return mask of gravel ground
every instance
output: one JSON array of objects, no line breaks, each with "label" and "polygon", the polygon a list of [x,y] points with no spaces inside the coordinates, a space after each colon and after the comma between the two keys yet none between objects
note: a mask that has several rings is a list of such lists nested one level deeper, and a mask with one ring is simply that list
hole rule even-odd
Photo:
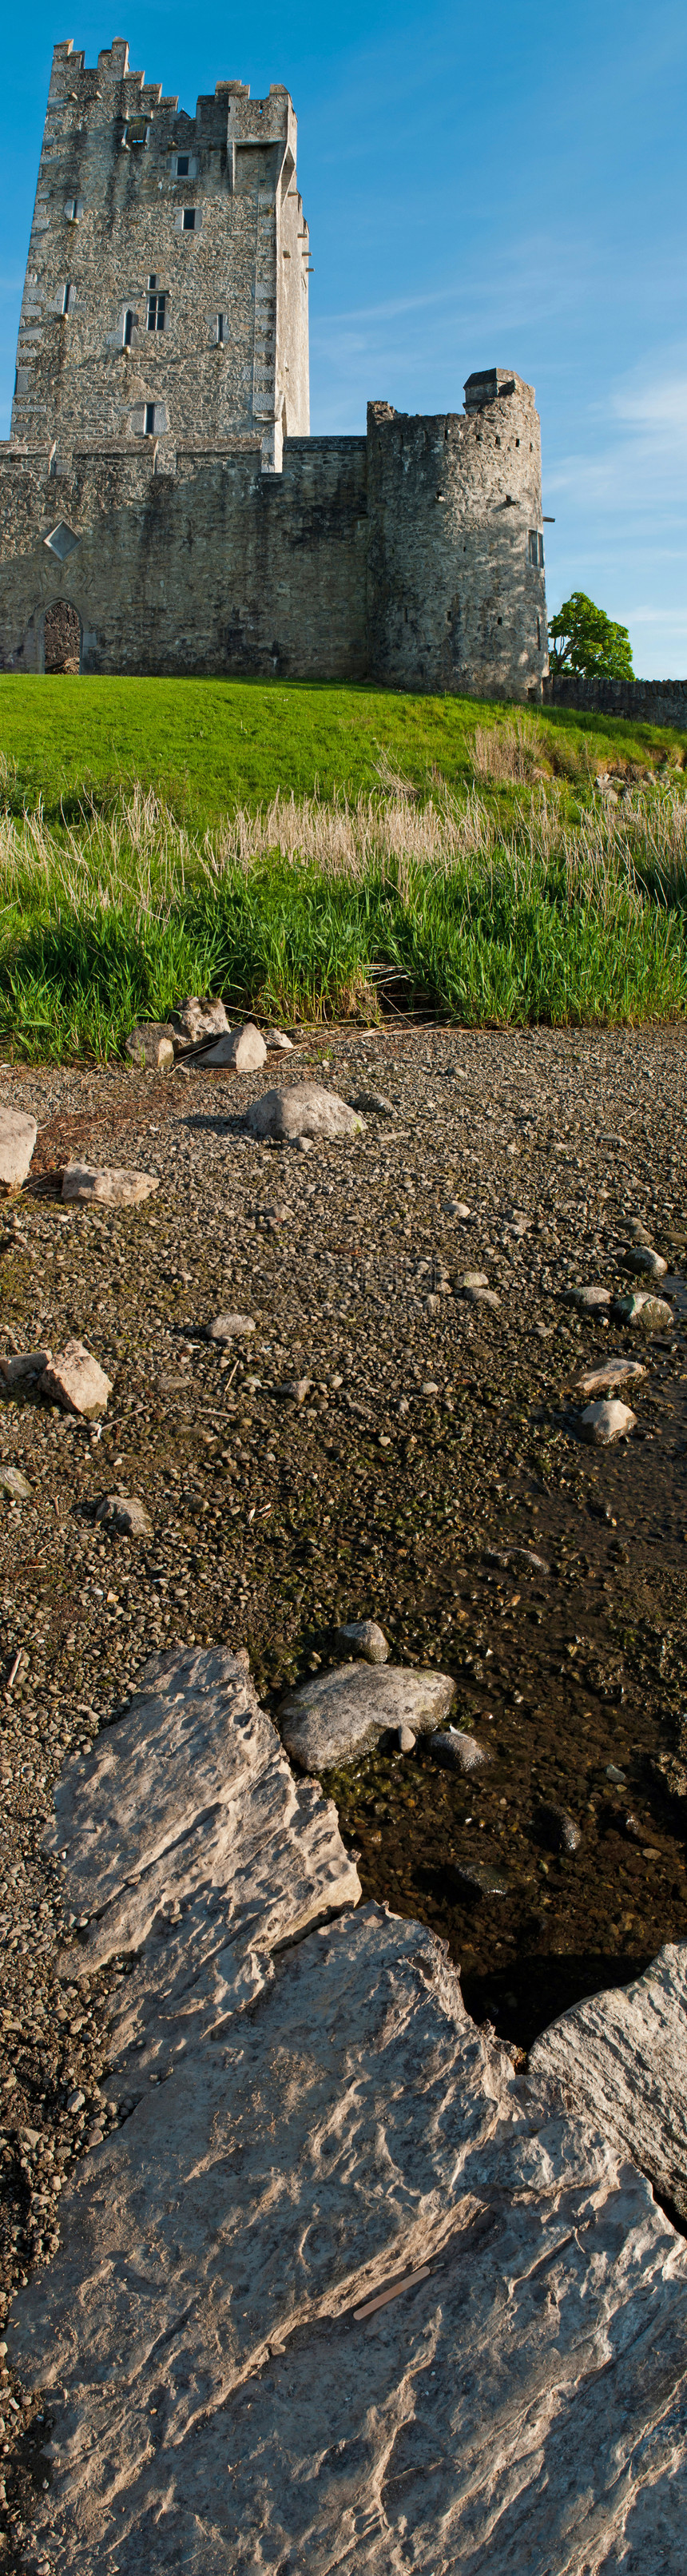
[{"label": "gravel ground", "polygon": [[[674,1327],[648,1338],[564,1302],[575,1282],[631,1288],[623,1249],[638,1218],[677,1275],[687,1260],[684,1027],[629,1033],[341,1032],[260,1075],[2,1070],[0,1099],[39,1118],[33,1173],[47,1177],[0,1216],[0,1349],[83,1338],[115,1382],[103,1425],[79,1425],[34,1395],[0,1396],[0,1472],[16,1465],[31,1482],[30,1503],[0,1491],[0,1926],[3,1936],[0,2008],[1,2283],[4,2297],[55,2249],[63,2176],[102,2133],[108,1982],[83,1979],[78,1925],[61,1923],[59,1867],[40,1856],[40,1837],[62,1761],[113,1719],[151,1648],[181,1639],[245,1644],[267,1704],[332,1656],[339,1619],[375,1615],[397,1660],[433,1663],[457,1678],[456,1722],[478,1732],[493,1758],[469,1780],[437,1767],[425,1742],[409,1757],[387,1747],[330,1781],[367,1892],[433,1924],[461,1963],[467,2004],[519,2047],[579,1994],[634,1975],[666,1938],[685,1938],[687,1370],[678,1291]],[[253,1143],[242,1124],[250,1098],[309,1070],[367,1108],[364,1138],[303,1151]],[[0,2346],[5,2569],[20,2567],[46,2425],[11,2383]],[[648,1374],[629,1395],[639,1422],[634,1439],[603,1454],[581,1444],[576,1376],[611,1350],[645,1359]],[[49,1176],[78,1155],[159,1173],[160,1193],[136,1211],[66,1211]],[[107,1535],[94,1517],[100,1499],[117,1487],[145,1502],[153,1537]],[[225,1352],[203,1338],[214,1315],[230,1307],[254,1319],[254,1333]],[[459,1282],[482,1271],[498,1302],[469,1304]],[[560,1810],[573,1818],[578,1846],[561,1850]]]}]

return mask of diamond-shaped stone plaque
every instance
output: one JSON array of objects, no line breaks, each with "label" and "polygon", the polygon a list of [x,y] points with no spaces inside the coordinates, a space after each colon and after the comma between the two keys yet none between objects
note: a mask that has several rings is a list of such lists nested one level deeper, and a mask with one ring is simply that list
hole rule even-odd
[{"label": "diamond-shaped stone plaque", "polygon": [[49,549],[57,556],[60,561],[64,561],[80,542],[80,538],[69,527],[66,523],[60,522],[44,541]]}]

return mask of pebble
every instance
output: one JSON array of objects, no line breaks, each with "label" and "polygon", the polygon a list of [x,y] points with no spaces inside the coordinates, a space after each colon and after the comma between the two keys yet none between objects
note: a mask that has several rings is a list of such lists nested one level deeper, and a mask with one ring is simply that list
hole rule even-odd
[{"label": "pebble", "polygon": [[443,1202],[444,1212],[457,1218],[462,1221],[469,1220],[471,1211],[467,1203],[461,1200],[449,1198]]},{"label": "pebble", "polygon": [[251,1133],[259,1138],[272,1137],[282,1140],[304,1139],[312,1141],[345,1139],[364,1132],[361,1116],[335,1092],[313,1083],[296,1083],[283,1090],[270,1090],[254,1101],[248,1109],[246,1123]]},{"label": "pebble", "polygon": [[580,1829],[572,1815],[565,1809],[555,1804],[545,1804],[538,1810],[537,1823],[540,1831],[551,1848],[572,1855],[580,1848],[582,1837]]},{"label": "pebble", "polygon": [[86,1163],[72,1162],[63,1171],[61,1196],[64,1202],[87,1205],[95,1203],[113,1206],[138,1206],[159,1189],[159,1180],[157,1176],[135,1170],[92,1166]]},{"label": "pebble", "polygon": [[29,1502],[32,1498],[32,1489],[28,1480],[21,1471],[11,1464],[0,1466],[0,1488],[6,1492],[15,1500]]},{"label": "pebble", "polygon": [[284,1053],[293,1051],[293,1042],[286,1033],[276,1029],[270,1029],[265,1032],[265,1044],[268,1052]]},{"label": "pebble", "polygon": [[472,1271],[462,1275],[458,1283],[459,1287],[465,1292],[474,1291],[488,1287],[488,1275],[482,1271]]},{"label": "pebble", "polygon": [[614,1313],[617,1319],[628,1325],[639,1325],[642,1329],[651,1330],[673,1325],[673,1310],[666,1300],[653,1296],[648,1292],[639,1291],[616,1299],[614,1303]]},{"label": "pebble", "polygon": [[198,1070],[203,1071],[210,1068],[232,1067],[238,1072],[258,1071],[266,1061],[267,1051],[265,1041],[256,1024],[249,1022],[222,1035],[195,1059]]},{"label": "pebble", "polygon": [[412,1729],[405,1723],[400,1723],[398,1730],[398,1739],[400,1752],[408,1755],[414,1751],[416,1743],[416,1736]]},{"label": "pebble", "polygon": [[583,1311],[591,1311],[610,1307],[612,1300],[611,1291],[599,1285],[579,1286],[575,1285],[568,1288],[564,1293],[565,1302]]},{"label": "pebble", "polygon": [[125,1040],[125,1052],[136,1065],[151,1070],[166,1071],[174,1067],[175,1053],[170,1023],[143,1022],[135,1025]]},{"label": "pebble", "polygon": [[123,1535],[142,1537],[152,1535],[152,1523],[144,1505],[139,1498],[119,1493],[106,1495],[97,1507],[95,1515],[96,1522]]},{"label": "pebble", "polygon": [[80,1339],[69,1338],[64,1349],[49,1364],[38,1382],[39,1391],[52,1402],[56,1402],[67,1412],[93,1419],[104,1412],[113,1383]]},{"label": "pebble", "polygon": [[505,1873],[493,1868],[468,1860],[461,1859],[455,1865],[458,1877],[466,1885],[480,1895],[497,1898],[507,1897],[511,1892],[511,1883]]},{"label": "pebble", "polygon": [[646,1377],[647,1372],[644,1363],[620,1356],[613,1356],[597,1367],[583,1371],[577,1381],[579,1391],[590,1397],[600,1395],[620,1385]]},{"label": "pebble", "polygon": [[623,1266],[635,1273],[643,1274],[658,1279],[666,1275],[668,1268],[666,1260],[651,1247],[638,1246],[627,1248],[623,1254]]},{"label": "pebble", "polygon": [[524,1546],[515,1545],[502,1550],[487,1549],[483,1551],[485,1561],[506,1568],[511,1564],[518,1565],[531,1571],[549,1575],[550,1571],[550,1562],[531,1549]]},{"label": "pebble", "polygon": [[395,1114],[394,1104],[383,1094],[373,1091],[357,1094],[352,1105],[357,1111],[365,1111],[393,1118]]},{"label": "pebble", "polygon": [[222,1312],[216,1316],[208,1330],[208,1337],[210,1341],[226,1345],[237,1338],[251,1334],[256,1329],[254,1320],[240,1313]]},{"label": "pebble", "polygon": [[52,1354],[49,1348],[38,1349],[26,1354],[16,1354],[0,1357],[0,1368],[6,1384],[10,1387],[16,1384],[34,1379],[41,1375],[51,1362]]},{"label": "pebble", "polygon": [[293,1399],[299,1407],[303,1405],[312,1388],[312,1379],[307,1376],[297,1379],[286,1380],[276,1391],[278,1395]]},{"label": "pebble", "polygon": [[486,1749],[471,1734],[450,1726],[446,1732],[439,1730],[431,1735],[429,1749],[434,1759],[442,1766],[459,1771],[463,1774],[469,1774],[489,1763],[490,1756]]},{"label": "pebble", "polygon": [[633,1411],[620,1400],[609,1397],[592,1402],[583,1412],[581,1426],[584,1438],[598,1445],[611,1445],[620,1439],[628,1437],[636,1428],[636,1417]]},{"label": "pebble", "polygon": [[339,1649],[346,1654],[352,1653],[374,1666],[388,1662],[389,1647],[381,1626],[372,1619],[346,1622],[338,1629],[336,1642]]}]

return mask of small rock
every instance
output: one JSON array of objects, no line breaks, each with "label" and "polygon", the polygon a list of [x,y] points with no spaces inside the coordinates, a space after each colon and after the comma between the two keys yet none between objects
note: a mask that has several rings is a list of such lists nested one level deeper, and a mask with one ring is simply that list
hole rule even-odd
[{"label": "small rock", "polygon": [[357,1094],[352,1105],[356,1110],[391,1117],[395,1115],[394,1104],[385,1096],[378,1092],[370,1091]]},{"label": "small rock", "polygon": [[226,1033],[230,1026],[223,1002],[217,998],[201,999],[195,996],[187,998],[178,1011],[172,1014],[170,1023],[176,1049],[180,1051]]},{"label": "small rock", "polygon": [[78,1204],[102,1203],[113,1206],[137,1206],[158,1190],[159,1178],[133,1169],[98,1167],[84,1163],[72,1162],[64,1168],[62,1183],[62,1200]]},{"label": "small rock", "polygon": [[443,1204],[444,1212],[464,1221],[469,1219],[471,1212],[466,1202],[448,1197]]},{"label": "small rock", "polygon": [[75,2115],[85,2106],[85,2097],[83,2091],[76,2089],[69,2095],[67,2103],[67,2108],[68,2112]]},{"label": "small rock", "polygon": [[652,1247],[652,1238],[643,1222],[637,1218],[629,1219],[628,1230],[633,1239],[637,1243],[650,1248]]},{"label": "small rock", "polygon": [[32,1497],[32,1489],[26,1477],[14,1466],[10,1464],[0,1466],[0,1488],[9,1494],[12,1499],[20,1501],[30,1501]]},{"label": "small rock", "polygon": [[627,1812],[624,1818],[624,1830],[630,1840],[637,1843],[641,1843],[643,1829],[637,1817],[631,1812]]},{"label": "small rock", "polygon": [[619,1321],[631,1326],[636,1325],[645,1330],[652,1330],[673,1326],[673,1310],[666,1300],[653,1296],[650,1292],[638,1291],[614,1300],[614,1314]]},{"label": "small rock", "polygon": [[38,1382],[40,1392],[53,1402],[58,1402],[65,1411],[90,1418],[102,1414],[113,1384],[79,1339],[69,1339],[64,1350],[48,1366]]},{"label": "small rock", "polygon": [[266,1061],[267,1050],[263,1036],[255,1024],[248,1022],[224,1035],[197,1057],[196,1062],[200,1070],[216,1067],[232,1067],[239,1072],[249,1072],[259,1070]]},{"label": "small rock", "polygon": [[565,1302],[574,1306],[580,1311],[590,1311],[608,1308],[612,1301],[611,1292],[602,1286],[596,1285],[583,1286],[573,1285],[564,1292]]},{"label": "small rock", "polygon": [[21,1112],[11,1111],[3,1107],[0,1110],[0,1182],[7,1190],[20,1189],[28,1173],[37,1137],[37,1123],[34,1118]]},{"label": "small rock", "polygon": [[643,1245],[627,1248],[623,1254],[623,1266],[633,1272],[646,1275],[658,1279],[666,1275],[668,1268],[666,1260],[651,1247]]},{"label": "small rock", "polygon": [[475,1862],[470,1859],[462,1859],[454,1864],[460,1880],[476,1893],[488,1897],[507,1897],[511,1892],[511,1883],[504,1872]]},{"label": "small rock", "polygon": [[468,1775],[489,1762],[490,1756],[486,1749],[470,1734],[450,1726],[446,1732],[438,1731],[431,1735],[429,1749],[434,1759],[443,1766]]},{"label": "small rock", "polygon": [[487,1274],[480,1271],[472,1271],[463,1275],[458,1282],[459,1288],[465,1292],[486,1288],[489,1284]]},{"label": "small rock", "polygon": [[510,1564],[518,1565],[531,1571],[547,1575],[551,1572],[549,1562],[531,1549],[519,1544],[502,1550],[488,1549],[483,1551],[485,1561],[496,1564],[506,1569]]},{"label": "small rock", "polygon": [[39,1377],[50,1363],[52,1354],[49,1348],[35,1350],[27,1354],[18,1354],[0,1358],[0,1369],[6,1384],[10,1386]]},{"label": "small rock", "polygon": [[374,1665],[388,1662],[389,1648],[382,1629],[373,1619],[347,1622],[338,1629],[336,1642],[339,1649],[346,1654],[351,1653]]},{"label": "small rock", "polygon": [[281,1730],[287,1750],[304,1770],[319,1773],[354,1758],[361,1750],[374,1746],[383,1732],[405,1726],[414,1732],[431,1732],[449,1710],[456,1689],[452,1678],[434,1671],[361,1663],[320,1673],[317,1678],[287,1696],[280,1711]]},{"label": "small rock", "polygon": [[254,1320],[238,1313],[219,1313],[208,1329],[208,1337],[211,1341],[223,1344],[227,1344],[238,1338],[251,1334],[256,1330]]},{"label": "small rock", "polygon": [[580,1829],[575,1820],[567,1810],[555,1804],[545,1804],[538,1810],[537,1823],[540,1834],[550,1848],[572,1855],[580,1848],[582,1838]]},{"label": "small rock", "polygon": [[167,1023],[144,1022],[135,1025],[125,1041],[125,1052],[136,1065],[148,1069],[163,1071],[169,1070],[174,1065],[175,1055],[171,1026]]},{"label": "small rock", "polygon": [[652,1761],[651,1768],[660,1785],[674,1798],[683,1799],[687,1798],[687,1770],[682,1762],[673,1754],[666,1752],[657,1755]]},{"label": "small rock", "polygon": [[250,1105],[246,1122],[251,1132],[258,1137],[272,1136],[284,1140],[303,1139],[307,1141],[338,1140],[364,1132],[362,1118],[338,1094],[313,1083],[297,1083],[283,1090],[270,1090]]},{"label": "small rock", "polygon": [[105,1527],[129,1536],[146,1537],[152,1535],[152,1523],[141,1499],[117,1493],[105,1497],[96,1510],[95,1519]]},{"label": "small rock", "polygon": [[464,1292],[467,1302],[479,1305],[485,1305],[493,1309],[499,1308],[500,1302],[499,1293],[487,1286],[468,1286]]},{"label": "small rock", "polygon": [[283,1053],[293,1051],[293,1041],[282,1031],[274,1029],[265,1032],[265,1041],[267,1052],[279,1052]]},{"label": "small rock", "polygon": [[426,1397],[432,1397],[437,1395],[440,1390],[437,1382],[429,1380],[422,1382],[421,1391],[422,1395]]},{"label": "small rock", "polygon": [[602,1394],[629,1381],[635,1381],[647,1375],[645,1365],[629,1358],[611,1357],[599,1366],[582,1372],[577,1381],[580,1392],[590,1397]]},{"label": "small rock", "polygon": [[628,1437],[636,1427],[636,1417],[632,1410],[621,1401],[612,1397],[599,1399],[588,1406],[582,1416],[581,1427],[584,1438],[598,1445],[611,1445],[620,1439]]},{"label": "small rock", "polygon": [[405,1723],[400,1723],[398,1730],[398,1736],[399,1748],[402,1753],[408,1754],[415,1750],[416,1736],[412,1729]]},{"label": "small rock", "polygon": [[294,1400],[298,1406],[302,1405],[305,1401],[312,1388],[312,1379],[306,1376],[299,1379],[286,1380],[276,1391],[280,1395]]}]

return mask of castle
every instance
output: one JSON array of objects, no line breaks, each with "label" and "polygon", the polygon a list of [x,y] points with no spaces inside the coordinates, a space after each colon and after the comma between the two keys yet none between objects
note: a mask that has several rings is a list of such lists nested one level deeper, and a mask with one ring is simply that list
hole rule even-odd
[{"label": "castle", "polygon": [[499,367],[468,377],[464,414],[409,416],[372,401],[365,437],[309,434],[308,315],[310,244],[296,177],[296,121],[288,92],[278,84],[259,102],[238,82],[221,80],[190,116],[129,66],[127,43],[115,41],[91,71],[69,41],[55,47],[21,315],[11,438],[0,445],[0,665],[5,671],[251,675],[369,680],[401,688],[537,699],[548,668],[539,425],[532,388]]}]

